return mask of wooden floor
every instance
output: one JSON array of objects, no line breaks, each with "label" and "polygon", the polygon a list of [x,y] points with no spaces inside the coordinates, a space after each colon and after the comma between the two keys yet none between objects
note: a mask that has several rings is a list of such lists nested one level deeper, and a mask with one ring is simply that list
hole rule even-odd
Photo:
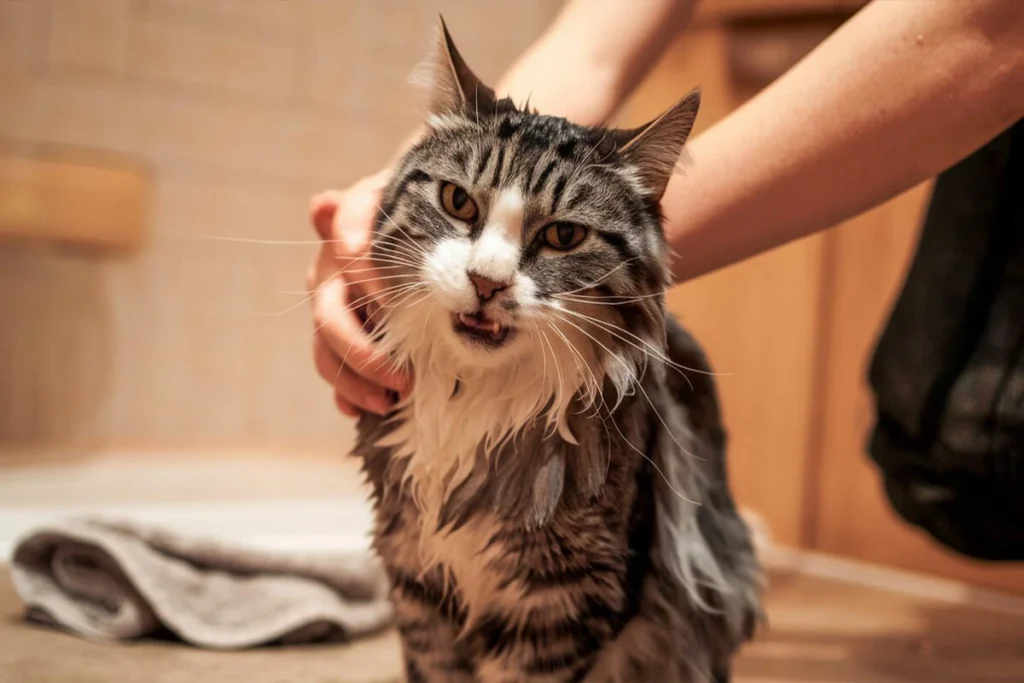
[{"label": "wooden floor", "polygon": [[[1024,682],[1024,617],[794,574],[774,574],[767,602],[772,625],[757,642],[747,647],[737,665],[736,683],[1016,683]],[[65,634],[24,624],[7,576],[0,569],[0,681],[15,683],[345,683],[389,683],[401,681],[396,635],[388,633],[347,646],[277,649],[235,653],[208,652],[173,644],[152,642],[123,645],[89,643]]]}]

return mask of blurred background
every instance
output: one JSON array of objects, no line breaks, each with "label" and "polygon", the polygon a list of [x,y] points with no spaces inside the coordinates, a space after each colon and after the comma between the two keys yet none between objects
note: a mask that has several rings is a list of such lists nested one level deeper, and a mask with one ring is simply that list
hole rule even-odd
[{"label": "blurred background", "polygon": [[[344,186],[383,164],[422,114],[406,78],[430,46],[438,12],[443,12],[462,53],[483,79],[492,81],[544,29],[560,8],[554,0],[481,1],[347,0],[0,0],[0,550],[5,552],[20,531],[47,518],[100,509],[281,548],[362,545],[368,520],[355,467],[344,459],[352,438],[352,423],[339,415],[311,363],[311,320],[302,289],[314,245],[281,243],[314,239],[305,216],[310,195],[320,189]],[[1024,594],[1024,570],[991,568],[953,557],[898,521],[889,510],[864,447],[873,412],[864,388],[865,364],[909,260],[929,187],[925,184],[850,223],[672,291],[671,305],[707,348],[718,372],[732,439],[731,476],[738,499],[780,545]],[[697,84],[705,94],[698,130],[721,118],[796,62],[864,3],[857,0],[704,0],[692,24],[623,111],[623,122],[644,121]]]}]

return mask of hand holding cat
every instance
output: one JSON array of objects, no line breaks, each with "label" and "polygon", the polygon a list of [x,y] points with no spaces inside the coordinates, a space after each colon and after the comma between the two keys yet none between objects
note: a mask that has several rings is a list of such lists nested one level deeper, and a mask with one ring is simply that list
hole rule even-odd
[{"label": "hand holding cat", "polygon": [[363,323],[356,312],[357,305],[371,300],[381,287],[366,255],[372,224],[379,203],[381,190],[387,182],[390,171],[386,170],[361,180],[344,191],[324,191],[312,198],[310,208],[310,219],[321,241],[318,254],[307,274],[307,286],[310,291],[315,329],[313,351],[317,371],[334,389],[335,401],[340,411],[354,417],[362,410],[380,414],[387,413],[394,401],[393,392],[407,392],[411,378],[400,375],[389,366],[387,359],[374,349]]}]

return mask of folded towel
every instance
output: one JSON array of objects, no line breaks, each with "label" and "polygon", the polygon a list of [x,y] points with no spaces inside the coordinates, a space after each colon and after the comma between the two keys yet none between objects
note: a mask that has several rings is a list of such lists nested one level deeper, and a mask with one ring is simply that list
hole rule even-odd
[{"label": "folded towel", "polygon": [[10,569],[15,588],[26,605],[26,616],[32,620],[61,627],[88,638],[127,640],[169,633],[185,642],[203,648],[240,649],[275,643],[293,644],[351,639],[380,629],[391,624],[392,609],[387,597],[387,580],[375,557],[367,555],[288,557],[178,536],[168,531],[94,520],[76,520],[39,528],[24,536],[16,545]]}]

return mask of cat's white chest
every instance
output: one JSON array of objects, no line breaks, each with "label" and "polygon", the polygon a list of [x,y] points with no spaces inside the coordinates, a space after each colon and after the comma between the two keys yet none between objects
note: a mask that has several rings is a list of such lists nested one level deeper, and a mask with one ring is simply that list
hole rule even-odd
[{"label": "cat's white chest", "polygon": [[412,402],[402,409],[400,425],[377,444],[392,447],[395,458],[406,458],[405,484],[419,511],[419,564],[424,570],[440,566],[467,609],[470,620],[507,601],[509,591],[497,562],[507,553],[504,544],[494,538],[502,523],[491,512],[479,511],[457,529],[438,531],[438,519],[443,505],[457,485],[488,457],[485,447],[494,425],[502,421],[495,412],[507,407],[501,399],[481,400],[476,397],[459,397],[453,400],[438,387],[420,386]]}]

